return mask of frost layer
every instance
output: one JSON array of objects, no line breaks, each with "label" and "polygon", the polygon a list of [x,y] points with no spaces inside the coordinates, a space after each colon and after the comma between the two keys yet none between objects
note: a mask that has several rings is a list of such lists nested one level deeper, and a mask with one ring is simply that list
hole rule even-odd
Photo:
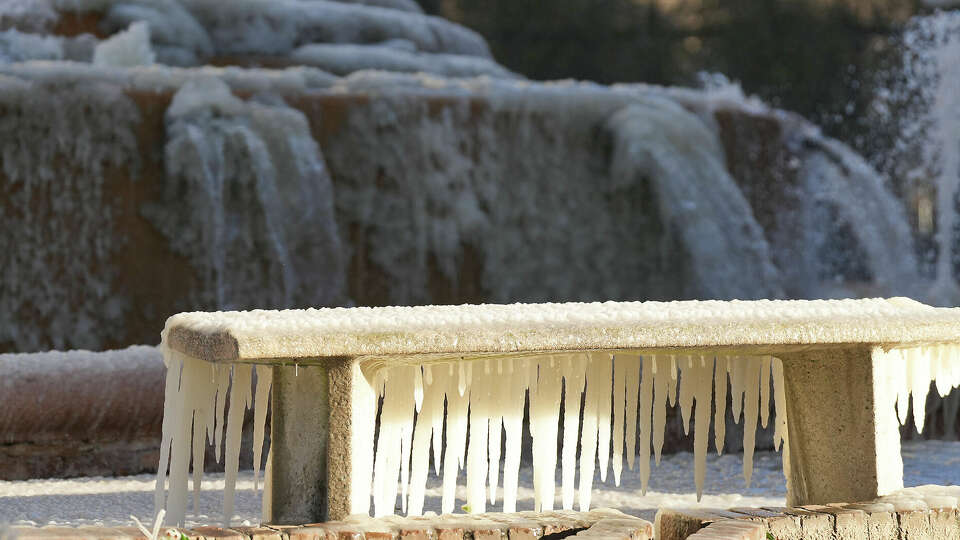
[{"label": "frost layer", "polygon": [[[43,39],[60,17],[91,11],[99,18],[98,29],[112,35],[102,45],[106,48],[95,59],[97,64],[140,65],[152,63],[154,55],[160,63],[182,66],[198,66],[218,57],[218,63],[260,63],[265,57],[273,64],[290,64],[300,61],[333,67],[342,73],[369,68],[432,72],[445,75],[474,75],[513,76],[492,60],[486,42],[475,32],[449,21],[424,14],[414,0],[349,0],[345,1],[235,0],[226,3],[208,0],[18,0],[11,6],[0,6],[0,28],[19,29],[17,49],[25,49]],[[336,53],[315,51],[306,57],[298,48],[317,44],[354,46]],[[393,41],[402,41],[410,45],[416,55],[392,54],[379,46]],[[0,62],[43,57],[35,53],[19,59],[11,55],[3,55],[0,46]],[[133,25],[149,29],[149,35],[126,30]]]},{"label": "frost layer", "polygon": [[[17,351],[78,348],[94,349],[122,334],[125,313],[132,306],[112,288],[117,275],[111,257],[123,244],[123,240],[104,233],[114,227],[106,187],[107,172],[121,170],[135,174],[139,163],[135,131],[141,113],[120,87],[89,81],[62,82],[52,85],[0,76],[0,101],[7,113],[0,115],[0,165],[6,180],[0,186],[5,204],[0,214],[0,248],[3,260],[3,279],[0,285],[0,343],[11,343]],[[57,286],[49,273],[50,268],[60,269],[56,279],[71,284],[69,288]],[[45,321],[39,327],[28,320]]]}]

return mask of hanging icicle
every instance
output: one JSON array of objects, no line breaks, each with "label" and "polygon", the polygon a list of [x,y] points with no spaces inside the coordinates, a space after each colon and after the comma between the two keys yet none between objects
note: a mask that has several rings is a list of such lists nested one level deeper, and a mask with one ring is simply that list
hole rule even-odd
[{"label": "hanging icicle", "polygon": [[[749,486],[757,426],[767,426],[772,403],[775,448],[783,448],[785,474],[789,475],[788,437],[782,361],[768,356],[644,355],[598,351],[529,357],[465,358],[443,364],[401,365],[381,368],[370,374],[371,395],[382,397],[379,430],[373,462],[373,506],[375,516],[392,514],[399,509],[411,515],[422,515],[432,447],[434,471],[442,477],[442,512],[455,511],[457,473],[465,469],[467,480],[466,508],[477,513],[496,503],[502,468],[502,511],[516,511],[525,404],[529,396],[530,429],[535,457],[533,486],[535,510],[553,510],[557,488],[554,471],[560,466],[560,499],[563,509],[589,510],[594,476],[605,482],[609,466],[616,484],[621,480],[624,457],[630,470],[637,461],[643,493],[649,485],[651,454],[658,464],[663,446],[667,406],[679,406],[685,433],[693,423],[696,494],[702,496],[711,422],[714,427],[714,447],[719,454],[723,449],[727,406],[736,422],[743,421],[743,476]],[[199,494],[206,446],[211,444],[225,467],[224,523],[232,517],[244,412],[253,406],[255,479],[258,484],[274,366],[256,366],[256,389],[252,388],[252,365],[212,365],[167,349],[164,358],[168,371],[156,501],[173,523],[184,523],[192,461],[194,502]],[[909,398],[913,396],[913,418],[918,430],[924,429],[926,397],[932,382],[943,397],[960,384],[960,357],[955,347],[933,346],[888,350],[883,363],[892,413],[906,423]]]}]

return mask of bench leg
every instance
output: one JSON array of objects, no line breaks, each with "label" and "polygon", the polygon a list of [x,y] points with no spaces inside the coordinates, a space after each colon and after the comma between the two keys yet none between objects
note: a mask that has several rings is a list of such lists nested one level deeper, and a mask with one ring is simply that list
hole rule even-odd
[{"label": "bench leg", "polygon": [[884,372],[884,355],[880,349],[857,347],[846,349],[823,350],[790,354],[780,357],[783,361],[789,437],[788,505],[797,505],[868,501],[903,487],[903,467],[900,451],[900,436],[893,404],[895,397],[890,395]]},{"label": "bench leg", "polygon": [[325,367],[313,366],[300,368],[290,367],[273,367],[270,462],[264,488],[269,491],[264,498],[263,519],[269,524],[302,524],[323,521],[327,516],[326,454],[329,421],[328,408],[328,371]]},{"label": "bench leg", "polygon": [[[324,366],[275,367],[273,372],[271,442],[271,450],[263,512],[265,522],[275,524],[305,524],[340,519],[352,513],[368,513],[373,457],[373,434],[376,410],[376,397],[353,360],[328,361]],[[361,449],[357,454],[352,453],[353,448]]]},{"label": "bench leg", "polygon": [[329,487],[329,519],[336,520],[342,519],[351,514],[369,514],[374,458],[374,436],[377,408],[377,396],[361,371],[358,362],[351,360],[344,360],[331,363],[329,388],[330,430],[328,445],[327,478]]}]

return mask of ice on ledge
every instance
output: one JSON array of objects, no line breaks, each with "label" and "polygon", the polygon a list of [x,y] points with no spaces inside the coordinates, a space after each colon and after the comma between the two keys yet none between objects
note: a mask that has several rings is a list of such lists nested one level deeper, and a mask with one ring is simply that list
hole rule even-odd
[{"label": "ice on ledge", "polygon": [[193,357],[213,362],[332,357],[373,357],[399,355],[436,356],[493,353],[522,353],[603,350],[690,348],[701,349],[728,349],[759,354],[795,345],[830,344],[914,344],[954,342],[960,334],[960,310],[934,308],[906,298],[889,299],[630,302],[346,308],[269,311],[180,313],[167,320],[167,345]]},{"label": "ice on ledge", "polygon": [[[411,51],[401,49],[388,42],[384,44],[361,45],[351,44],[311,44],[296,48],[289,57],[298,64],[314,66],[339,75],[345,75],[362,70],[383,70],[397,72],[427,72],[450,77],[467,77],[485,75],[502,78],[514,78],[518,76],[488,58],[467,55],[422,53]],[[412,44],[408,40],[393,40]]]},{"label": "ice on ledge", "polygon": [[402,38],[414,44],[419,51],[458,54],[490,58],[490,51],[484,39],[472,30],[441,18],[424,14],[413,0],[371,0],[361,1],[233,0],[226,2],[202,0],[18,0],[9,5],[0,5],[0,29],[13,28],[28,33],[42,33],[51,29],[64,13],[97,12],[103,15],[98,29],[109,34],[124,30],[132,23],[141,22],[149,24],[159,56],[165,60],[199,64],[210,55],[256,54],[261,55],[286,55],[298,46],[311,43],[369,43]]}]

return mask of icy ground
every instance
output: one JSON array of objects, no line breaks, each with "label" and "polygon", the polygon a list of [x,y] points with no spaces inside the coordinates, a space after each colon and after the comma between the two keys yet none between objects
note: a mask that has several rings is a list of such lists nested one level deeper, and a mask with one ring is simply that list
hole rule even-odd
[{"label": "icy ground", "polygon": [[[86,478],[56,480],[0,481],[0,521],[24,525],[131,525],[130,514],[152,524],[154,474],[117,478]],[[650,491],[644,498],[639,491],[639,475],[625,470],[620,488],[596,481],[592,506],[616,508],[651,519],[657,507],[683,507],[696,506],[693,475],[693,455],[688,452],[664,456],[661,465],[653,469]],[[709,456],[703,507],[761,506],[780,506],[784,504],[785,490],[779,455],[771,452],[757,452],[755,461],[752,487],[743,489],[740,455]],[[905,486],[931,484],[951,485],[960,483],[960,442],[936,441],[913,441],[904,443]],[[204,479],[199,515],[188,514],[188,525],[216,523],[220,521],[223,481],[223,474],[207,474]],[[259,522],[260,498],[253,491],[253,471],[244,471],[239,476],[234,524]],[[517,510],[528,510],[533,508],[532,469],[525,465],[521,470]],[[425,510],[439,511],[441,492],[439,479],[430,475]],[[467,493],[462,484],[458,489],[458,504],[462,504]]]}]

